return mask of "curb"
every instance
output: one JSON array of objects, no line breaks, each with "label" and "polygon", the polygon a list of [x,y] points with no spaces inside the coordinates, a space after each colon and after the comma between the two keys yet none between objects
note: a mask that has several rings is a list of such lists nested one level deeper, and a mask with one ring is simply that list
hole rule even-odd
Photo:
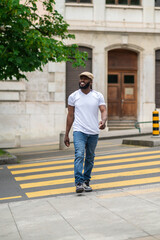
[{"label": "curb", "polygon": [[9,153],[10,152],[5,151],[7,155],[8,154],[11,156],[1,156],[0,159],[0,165],[7,164],[17,164],[18,162],[18,160],[16,156]]},{"label": "curb", "polygon": [[123,140],[122,144],[131,145],[139,146],[154,147],[160,146],[160,142],[149,141],[145,140],[146,141],[140,140],[135,140],[125,139],[127,140]]},{"label": "curb", "polygon": [[135,134],[137,133],[133,134],[135,133],[131,134],[121,135],[110,136],[106,136],[102,137],[104,136],[99,137],[99,140],[116,139],[121,138],[135,137],[139,137],[143,136],[152,135],[152,133],[150,132],[146,133],[139,133]]}]

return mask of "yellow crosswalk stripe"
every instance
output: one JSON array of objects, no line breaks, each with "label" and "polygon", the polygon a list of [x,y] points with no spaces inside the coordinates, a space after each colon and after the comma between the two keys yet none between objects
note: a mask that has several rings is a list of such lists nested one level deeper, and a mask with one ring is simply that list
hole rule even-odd
[{"label": "yellow crosswalk stripe", "polygon": [[[131,186],[136,185],[146,184],[159,182],[160,181],[160,177],[154,177],[150,178],[138,179],[123,181],[114,182],[104,183],[94,184],[92,185],[93,189],[97,190],[100,189],[107,189],[117,187]],[[39,191],[31,192],[26,192],[26,194],[28,197],[29,198],[39,197],[46,196],[61,194],[67,193],[71,193],[75,192],[75,187],[70,187],[66,188],[52,189]]]},{"label": "yellow crosswalk stripe", "polygon": [[[158,173],[160,172],[160,168],[156,168],[155,170],[154,168],[152,169],[139,170],[126,172],[114,173],[109,173],[105,174],[97,175],[92,176],[92,180],[98,180],[111,178],[120,177],[133,176],[149,174]],[[20,184],[20,186],[22,189],[29,188],[40,187],[54,185],[63,184],[72,183],[74,182],[74,178],[68,178],[66,179],[60,179],[49,181],[38,182],[28,183]]]},{"label": "yellow crosswalk stripe", "polygon": [[27,188],[40,187],[54,185],[63,184],[72,183],[74,182],[74,178],[70,178],[66,179],[61,179],[49,181],[40,182],[36,182],[30,183],[20,184],[20,187],[23,189]]},{"label": "yellow crosswalk stripe", "polygon": [[98,189],[109,188],[117,187],[128,186],[138,185],[145,184],[157,183],[160,182],[160,177],[149,177],[151,178],[146,178],[138,179],[128,180],[116,182],[104,183],[96,184],[95,183],[94,188],[98,190]]},{"label": "yellow crosswalk stripe", "polygon": [[28,198],[39,197],[53,195],[68,193],[72,193],[75,192],[75,187],[68,187],[70,188],[65,188],[53,189],[41,191],[31,192],[24,193],[26,194]]},{"label": "yellow crosswalk stripe", "polygon": [[40,172],[46,171],[57,170],[66,169],[73,168],[73,165],[64,165],[60,166],[48,167],[42,168],[38,168],[23,170],[12,171],[10,172],[14,175],[19,174],[29,173]]},{"label": "yellow crosswalk stripe", "polygon": [[[22,170],[12,171],[10,172],[14,175],[19,174],[29,173],[38,172],[46,171],[57,170],[73,168],[75,166],[72,164],[68,165],[56,166],[41,168],[28,169]],[[139,157],[136,158],[122,159],[107,161],[103,161],[95,162],[94,165],[96,166],[105,164],[109,165],[108,164],[118,163],[122,163],[134,161],[147,160],[155,159],[159,159],[160,157],[160,155],[155,155],[157,156],[148,156],[139,158]],[[158,166],[159,163],[160,165],[160,161],[156,161]]]},{"label": "yellow crosswalk stripe", "polygon": [[[45,162],[38,163],[26,164],[16,165],[12,166],[8,166],[8,169],[15,169],[22,168],[33,167],[42,166],[58,164],[69,163],[73,163],[74,161],[74,159],[70,159],[66,160],[61,160]],[[144,155],[155,154],[160,153],[160,151],[150,151],[146,152],[139,152],[133,153],[121,154],[111,155],[95,157],[95,160],[106,159],[118,158],[131,156]],[[45,157],[44,159],[46,159]]]},{"label": "yellow crosswalk stripe", "polygon": [[160,163],[160,161],[156,161],[152,162],[148,162],[140,163],[136,163],[124,165],[119,165],[106,167],[94,168],[93,170],[94,172],[113,170],[123,169],[132,168],[142,167],[149,166],[159,165]]},{"label": "yellow crosswalk stripe", "polygon": [[15,169],[24,168],[35,167],[42,166],[53,165],[60,164],[69,163],[73,163],[74,161],[74,159],[69,159],[67,160],[61,160],[46,162],[36,163],[28,164],[24,164],[12,166],[8,166],[8,169]]},{"label": "yellow crosswalk stripe", "polygon": [[0,198],[0,201],[13,199],[22,198],[22,196],[11,196],[13,197],[8,197]]},{"label": "yellow crosswalk stripe", "polygon": [[40,174],[25,176],[19,177],[15,177],[16,182],[17,181],[21,181],[30,180],[44,178],[55,177],[62,176],[73,175],[73,171],[68,171],[64,172],[58,172],[52,173]]}]

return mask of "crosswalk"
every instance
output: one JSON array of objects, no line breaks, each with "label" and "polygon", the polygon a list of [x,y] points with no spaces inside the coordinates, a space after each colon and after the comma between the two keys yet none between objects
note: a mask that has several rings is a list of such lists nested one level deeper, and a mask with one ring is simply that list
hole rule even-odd
[{"label": "crosswalk", "polygon": [[[95,162],[92,174],[92,178],[91,185],[94,190],[110,189],[133,186],[147,184],[156,183],[160,183],[160,150],[151,151],[147,151],[135,152],[118,154],[114,154],[103,156],[98,156],[95,158]],[[28,198],[33,198],[63,194],[71,193],[75,192],[73,166],[74,168],[74,159],[65,159],[61,160],[54,160],[46,162],[39,162],[8,166],[8,169],[11,173],[15,180]]]}]

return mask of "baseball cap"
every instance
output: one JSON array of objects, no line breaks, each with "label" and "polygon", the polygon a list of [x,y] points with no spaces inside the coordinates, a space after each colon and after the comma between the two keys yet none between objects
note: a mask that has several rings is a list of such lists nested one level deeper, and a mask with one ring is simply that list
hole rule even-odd
[{"label": "baseball cap", "polygon": [[86,76],[92,80],[93,80],[94,77],[92,73],[88,72],[83,72],[78,76],[82,77],[80,76]]}]

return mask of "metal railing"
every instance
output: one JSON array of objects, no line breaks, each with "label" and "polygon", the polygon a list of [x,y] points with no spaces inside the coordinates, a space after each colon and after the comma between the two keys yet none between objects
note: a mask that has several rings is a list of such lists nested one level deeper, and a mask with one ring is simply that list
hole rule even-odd
[{"label": "metal railing", "polygon": [[[139,130],[139,133],[141,133],[141,129],[139,125],[140,124],[149,123],[153,123],[153,121],[147,121],[145,122],[136,122],[135,124],[135,128]],[[160,121],[159,120],[159,122],[160,122]]]}]

